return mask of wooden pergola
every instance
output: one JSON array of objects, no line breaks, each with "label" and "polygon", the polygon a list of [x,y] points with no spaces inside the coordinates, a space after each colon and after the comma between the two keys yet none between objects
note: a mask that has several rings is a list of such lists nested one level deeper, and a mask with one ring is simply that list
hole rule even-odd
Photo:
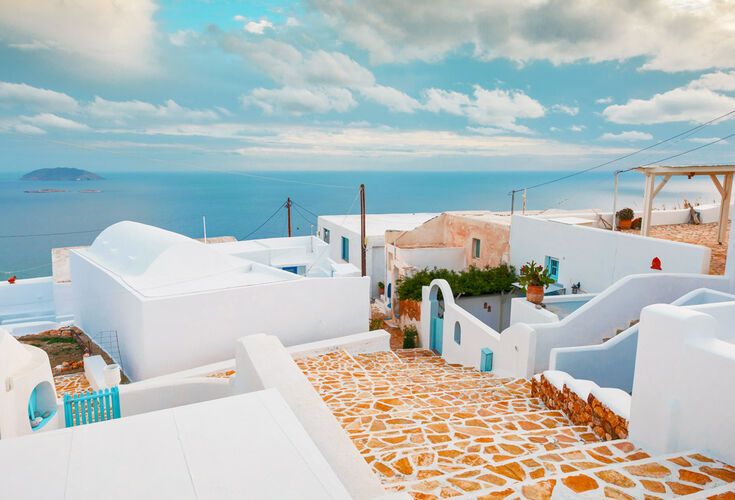
[{"label": "wooden pergola", "polygon": [[[709,176],[720,194],[721,198],[719,217],[718,243],[722,244],[726,236],[732,195],[733,179],[735,172],[735,165],[703,165],[681,166],[656,166],[638,167],[634,170],[644,174],[645,178],[644,206],[641,227],[641,235],[648,236],[650,226],[653,201],[656,196],[673,176],[685,176],[690,179],[696,176]],[[657,177],[661,177],[660,182],[656,183]],[[721,181],[718,176],[723,176]]]}]

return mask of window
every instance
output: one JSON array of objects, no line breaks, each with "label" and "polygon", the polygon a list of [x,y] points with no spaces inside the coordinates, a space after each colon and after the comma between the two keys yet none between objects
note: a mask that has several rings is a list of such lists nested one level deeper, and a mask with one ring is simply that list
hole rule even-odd
[{"label": "window", "polygon": [[550,256],[546,256],[545,261],[545,267],[549,270],[549,275],[554,281],[558,281],[559,265],[559,260]]},{"label": "window", "polygon": [[456,344],[460,345],[461,343],[461,326],[459,322],[457,322],[459,321],[455,322],[454,333],[454,340]]},{"label": "window", "polygon": [[345,237],[342,237],[341,242],[342,246],[341,253],[342,259],[347,262],[349,262],[349,239]]},{"label": "window", "polygon": [[480,258],[480,247],[481,243],[479,239],[473,238],[472,241],[472,257],[476,259]]},{"label": "window", "polygon": [[323,241],[327,243],[330,243],[330,230],[325,228],[323,230]]}]

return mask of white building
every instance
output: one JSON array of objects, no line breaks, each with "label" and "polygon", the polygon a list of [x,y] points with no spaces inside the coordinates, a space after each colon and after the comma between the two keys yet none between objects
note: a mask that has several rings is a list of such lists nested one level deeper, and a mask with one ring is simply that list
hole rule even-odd
[{"label": "white building", "polygon": [[[367,249],[366,262],[367,276],[371,277],[370,294],[373,298],[378,297],[378,282],[386,283],[385,234],[387,230],[402,231],[408,231],[414,229],[430,219],[436,217],[438,213],[412,213],[408,214],[366,214],[366,229]],[[337,262],[350,263],[361,269],[361,224],[360,215],[327,215],[318,217],[318,236],[324,241],[330,245],[330,257]]]},{"label": "white building", "polygon": [[569,292],[573,284],[580,283],[582,291],[601,292],[621,278],[634,274],[661,272],[652,268],[652,261],[656,258],[660,261],[662,270],[673,273],[707,273],[710,265],[711,250],[704,246],[648,237],[593,227],[594,220],[577,215],[569,215],[549,217],[513,215],[510,231],[511,263],[517,270],[525,263],[532,261],[549,268],[551,276]]},{"label": "white building", "polygon": [[313,236],[289,237],[239,241],[215,244],[211,248],[225,254],[259,263],[306,277],[353,277],[360,276],[360,269],[353,264],[336,262],[330,258],[330,248],[328,244],[320,239]]},{"label": "white building", "polygon": [[[309,278],[245,258],[240,253],[255,257],[263,243],[244,243],[240,252],[237,244],[227,244],[220,250],[181,235],[150,226],[131,222],[122,222],[111,226],[101,233],[90,247],[71,251],[71,268],[75,324],[93,338],[104,332],[115,332],[120,346],[122,368],[132,380],[139,380],[223,359],[230,354],[234,340],[248,334],[265,333],[276,335],[287,345],[319,340],[366,330],[369,316],[368,279],[359,277]],[[281,262],[293,264],[303,261],[286,259]]]}]

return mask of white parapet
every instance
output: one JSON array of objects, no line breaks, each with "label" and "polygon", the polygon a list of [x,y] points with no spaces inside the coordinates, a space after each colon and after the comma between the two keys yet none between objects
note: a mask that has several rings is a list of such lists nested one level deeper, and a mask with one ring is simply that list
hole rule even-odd
[{"label": "white parapet", "polygon": [[631,407],[630,438],[644,448],[654,453],[663,453],[696,448],[706,451],[722,461],[735,463],[735,435],[732,431],[732,423],[735,419],[735,393],[729,387],[735,375],[735,343],[732,333],[735,329],[735,302],[717,304],[707,304],[689,308],[662,304],[649,306],[642,310]]}]

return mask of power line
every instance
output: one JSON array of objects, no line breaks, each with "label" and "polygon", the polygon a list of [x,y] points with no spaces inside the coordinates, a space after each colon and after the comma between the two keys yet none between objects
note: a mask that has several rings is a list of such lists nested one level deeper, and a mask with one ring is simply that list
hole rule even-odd
[{"label": "power line", "polygon": [[298,206],[304,210],[308,213],[317,218],[320,216],[316,214],[297,202],[292,200],[293,204]]},{"label": "power line", "polygon": [[712,141],[679,153],[663,158],[657,160],[652,162],[622,170],[619,172],[627,172],[638,168],[645,167],[664,162],[674,158],[679,157],[692,152],[712,145],[723,141],[727,139],[735,136],[735,133],[733,133],[728,135]]},{"label": "power line", "polygon": [[[661,145],[688,134],[690,135],[695,132],[711,124],[735,113],[735,108],[733,110],[692,128],[648,146],[605,162],[588,168],[530,186],[524,188],[512,190],[509,194],[537,188],[571,178],[603,167],[628,158]],[[661,161],[685,154],[718,142],[719,140],[693,149],[681,154],[672,156]]]},{"label": "power line", "polygon": [[23,234],[9,235],[0,235],[0,238],[4,239],[13,238],[28,238],[32,237],[55,236],[81,234],[96,232],[100,232],[104,230],[104,228],[100,229],[96,229],[86,230],[65,232],[47,233]]},{"label": "power line", "polygon": [[285,206],[285,204],[283,204],[279,206],[277,210],[270,215],[263,223],[244,237],[243,236],[242,240],[246,240],[252,235],[262,228],[280,212]]}]

